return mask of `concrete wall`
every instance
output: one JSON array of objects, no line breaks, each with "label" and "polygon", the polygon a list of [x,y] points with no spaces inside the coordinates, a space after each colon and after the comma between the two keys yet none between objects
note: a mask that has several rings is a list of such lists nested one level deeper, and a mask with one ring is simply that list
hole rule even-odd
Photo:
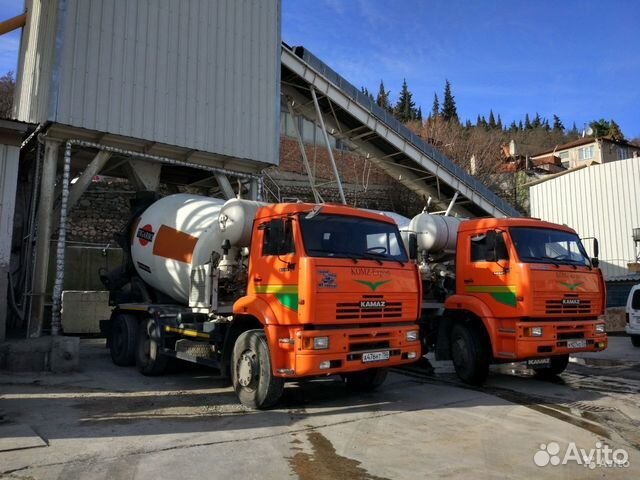
[{"label": "concrete wall", "polygon": [[0,302],[0,342],[4,341],[6,329],[7,300],[8,277],[10,269],[10,263],[13,229],[13,223],[19,159],[19,146],[9,145],[0,143],[0,298],[3,298]]}]

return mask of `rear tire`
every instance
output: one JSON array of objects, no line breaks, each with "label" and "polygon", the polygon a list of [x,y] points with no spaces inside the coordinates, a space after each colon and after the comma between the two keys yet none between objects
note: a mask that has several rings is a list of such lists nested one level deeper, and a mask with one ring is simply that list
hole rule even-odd
[{"label": "rear tire", "polygon": [[167,367],[169,359],[168,357],[160,353],[161,344],[160,339],[161,338],[158,323],[151,318],[146,321],[141,322],[138,332],[138,338],[136,354],[136,363],[141,373],[147,376],[155,376],[163,374]]},{"label": "rear tire", "polygon": [[450,350],[456,373],[463,382],[473,385],[481,385],[486,379],[488,375],[490,362],[489,353],[482,328],[476,325],[458,323],[452,328]]},{"label": "rear tire", "polygon": [[534,368],[535,373],[535,377],[541,379],[552,379],[559,375],[567,368],[569,361],[569,354],[565,355],[555,356],[550,358],[550,363],[549,367],[545,368]]},{"label": "rear tire", "polygon": [[112,322],[109,343],[110,352],[113,363],[119,366],[131,366],[135,364],[137,341],[138,320],[135,316],[123,313],[119,313],[113,317]]},{"label": "rear tire", "polygon": [[342,376],[343,380],[348,387],[358,391],[373,391],[382,385],[387,377],[388,369],[386,368],[373,368],[363,371],[343,374]]},{"label": "rear tire", "polygon": [[631,338],[632,345],[635,347],[640,347],[640,335],[632,335]]},{"label": "rear tire", "polygon": [[284,391],[284,379],[273,376],[271,358],[265,332],[261,330],[250,330],[241,334],[237,339],[232,352],[231,377],[234,389],[242,405],[254,409],[265,409],[277,403]]}]

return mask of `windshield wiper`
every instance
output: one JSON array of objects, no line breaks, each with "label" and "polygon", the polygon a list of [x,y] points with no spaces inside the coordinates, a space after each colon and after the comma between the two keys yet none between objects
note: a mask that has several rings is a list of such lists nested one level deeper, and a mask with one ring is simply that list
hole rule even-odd
[{"label": "windshield wiper", "polygon": [[371,259],[378,260],[381,258],[389,261],[395,261],[399,263],[400,265],[404,267],[405,263],[402,261],[398,259],[390,257],[382,253],[371,252],[367,252],[363,254],[368,256],[366,257],[369,258],[374,257]]},{"label": "windshield wiper", "polygon": [[313,252],[318,253],[323,253],[328,254],[327,257],[330,258],[343,258],[352,260],[356,265],[358,262],[358,258],[353,256],[349,256],[349,252],[338,252],[330,250],[318,249],[309,249],[308,252],[311,253]]},{"label": "windshield wiper", "polygon": [[554,258],[546,256],[540,256],[542,257],[534,256],[521,256],[520,259],[523,260],[530,260],[537,261],[540,263],[545,263],[545,260],[548,260],[554,265],[558,268],[560,267],[560,263],[557,262]]}]

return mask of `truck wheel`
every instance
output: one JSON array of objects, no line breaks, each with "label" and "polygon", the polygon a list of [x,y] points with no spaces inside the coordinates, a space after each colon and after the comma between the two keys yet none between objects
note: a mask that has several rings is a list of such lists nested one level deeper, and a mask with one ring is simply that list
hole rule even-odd
[{"label": "truck wheel", "polygon": [[255,409],[267,408],[277,403],[284,391],[284,380],[273,375],[270,355],[265,332],[261,330],[250,330],[241,334],[236,341],[232,352],[231,377],[234,389],[240,401],[244,406]]},{"label": "truck wheel", "polygon": [[168,363],[168,357],[160,354],[160,333],[158,324],[155,320],[150,319],[141,324],[138,330],[138,338],[136,354],[136,363],[141,373],[147,376],[156,376],[162,374],[166,370]]},{"label": "truck wheel", "polygon": [[130,366],[135,364],[135,359],[137,340],[138,320],[132,315],[120,313],[113,317],[109,344],[110,352],[113,363],[119,366]]},{"label": "truck wheel", "polygon": [[535,373],[535,377],[541,379],[550,379],[555,377],[563,372],[567,368],[569,361],[569,354],[551,357],[549,366],[545,368],[534,368]]},{"label": "truck wheel", "polygon": [[358,391],[373,391],[383,384],[387,376],[388,370],[387,368],[374,368],[363,371],[344,374],[341,376],[348,387]]},{"label": "truck wheel", "polygon": [[640,335],[632,335],[631,338],[632,345],[635,347],[640,347]]},{"label": "truck wheel", "polygon": [[451,354],[456,373],[463,382],[473,385],[480,385],[486,380],[489,370],[489,353],[484,340],[483,333],[478,326],[473,325],[455,324],[451,333]]}]

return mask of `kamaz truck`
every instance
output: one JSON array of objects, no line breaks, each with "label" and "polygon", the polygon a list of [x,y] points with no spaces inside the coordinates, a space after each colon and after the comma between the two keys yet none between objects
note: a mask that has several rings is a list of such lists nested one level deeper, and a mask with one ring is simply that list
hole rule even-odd
[{"label": "kamaz truck", "polygon": [[598,244],[594,239],[594,258],[589,258],[580,238],[572,228],[529,218],[493,218],[466,220],[422,212],[402,228],[405,241],[416,254],[414,258],[421,273],[424,294],[421,333],[425,352],[432,351],[438,360],[452,360],[457,374],[463,381],[472,384],[481,384],[486,379],[490,364],[526,361],[539,378],[554,376],[565,370],[571,353],[603,350],[608,345],[604,319],[605,287],[602,274],[598,267]]},{"label": "kamaz truck", "polygon": [[241,403],[254,409],[274,405],[282,395],[285,381],[339,374],[347,384],[358,389],[374,389],[384,381],[388,367],[414,362],[422,355],[417,322],[420,316],[422,283],[416,265],[409,260],[396,223],[388,216],[339,205],[317,205],[302,203],[266,204],[240,199],[224,200],[178,193],[159,199],[139,199],[120,240],[125,254],[123,264],[115,270],[102,273],[101,278],[111,293],[112,316],[101,323],[114,364],[123,366],[136,364],[144,375],[159,375],[176,359],[214,367],[221,376],[229,377]]}]

